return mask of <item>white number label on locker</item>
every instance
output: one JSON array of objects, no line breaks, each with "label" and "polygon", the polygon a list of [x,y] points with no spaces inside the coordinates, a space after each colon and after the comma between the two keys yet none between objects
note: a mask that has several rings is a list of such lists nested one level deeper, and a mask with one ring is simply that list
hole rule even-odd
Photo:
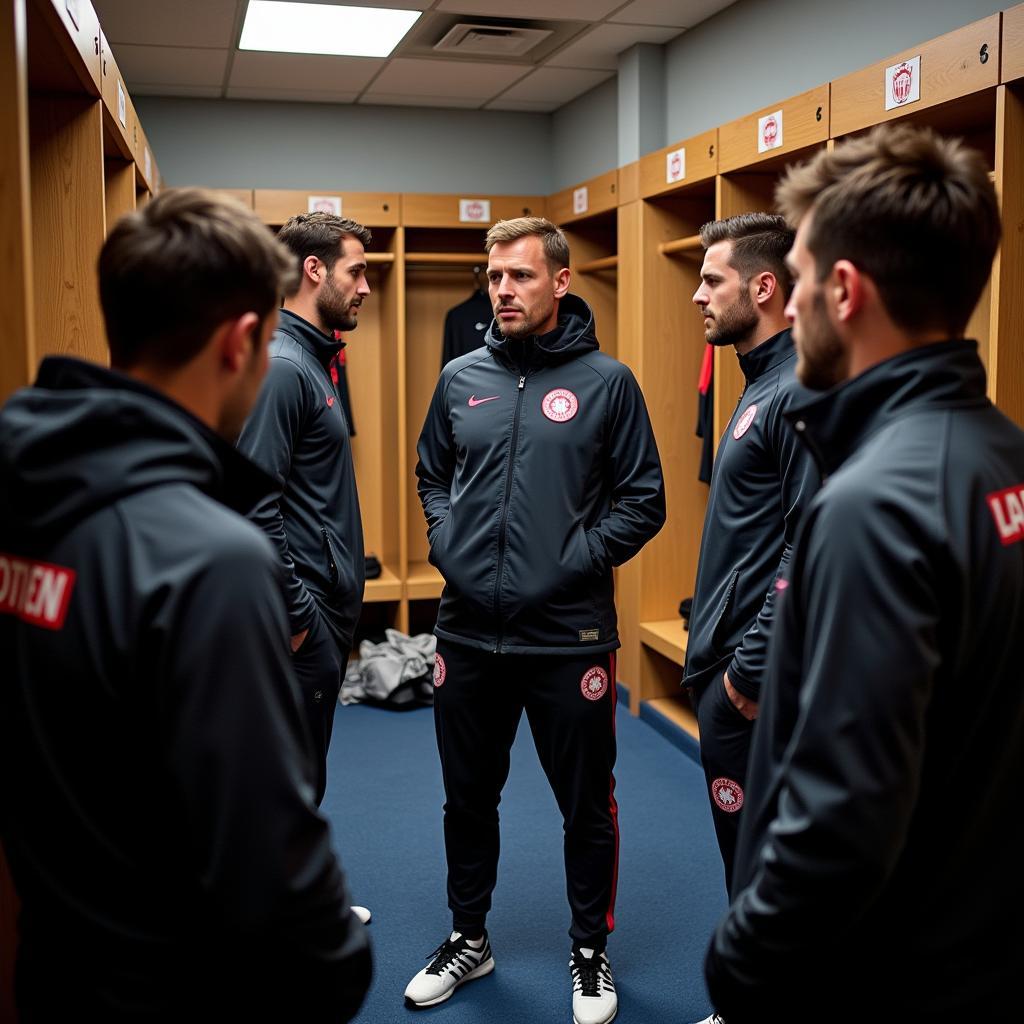
[{"label": "white number label on locker", "polygon": [[309,195],[307,199],[307,212],[321,212],[341,216],[342,210],[342,198],[339,196],[325,196]]},{"label": "white number label on locker", "polygon": [[670,184],[678,181],[684,179],[686,174],[685,163],[685,147],[666,153],[666,183]]},{"label": "white number label on locker", "polygon": [[911,59],[886,68],[886,77],[885,110],[890,110],[920,101],[921,57],[919,55]]},{"label": "white number label on locker", "polygon": [[118,118],[122,127],[126,128],[126,98],[122,82],[118,78],[117,85]]},{"label": "white number label on locker", "polygon": [[587,186],[581,186],[573,191],[573,212],[577,215],[582,214],[587,212],[589,208],[589,195]]},{"label": "white number label on locker", "polygon": [[459,199],[459,222],[478,223],[490,223],[491,217],[491,200],[465,199]]},{"label": "white number label on locker", "polygon": [[762,153],[779,148],[783,145],[783,112],[781,109],[758,119],[758,152]]}]

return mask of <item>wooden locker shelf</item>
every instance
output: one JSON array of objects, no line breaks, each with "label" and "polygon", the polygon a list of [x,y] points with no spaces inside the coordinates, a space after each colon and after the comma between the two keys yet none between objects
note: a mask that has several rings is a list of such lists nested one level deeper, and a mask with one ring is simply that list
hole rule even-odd
[{"label": "wooden locker shelf", "polygon": [[591,260],[584,263],[577,264],[576,271],[579,274],[587,274],[616,269],[618,266],[619,259],[617,254]]},{"label": "wooden locker shelf", "polygon": [[387,566],[382,566],[381,576],[377,579],[366,580],[363,599],[365,603],[401,601],[403,588],[401,578]]},{"label": "wooden locker shelf", "polygon": [[[446,194],[403,194],[401,200],[401,223],[408,228],[438,228],[463,230],[472,229],[485,230],[496,221],[526,216],[544,216],[545,198],[541,196],[493,196]],[[480,220],[461,219],[460,214],[460,204],[462,200],[481,203]],[[485,203],[490,203],[490,217],[485,219],[482,214],[486,213]]]},{"label": "wooden locker shelf", "polygon": [[668,696],[659,698],[653,698],[645,702],[649,708],[662,716],[683,730],[690,736],[699,743],[699,728],[696,716],[685,697],[679,696]]},{"label": "wooden locker shelf", "polygon": [[[550,220],[563,227],[567,224],[613,210],[618,206],[618,170],[613,170],[561,191],[550,197],[547,202],[547,215]],[[575,197],[581,189],[586,189],[586,204],[577,212]]]},{"label": "wooden locker shelf", "polygon": [[488,255],[484,252],[473,253],[469,252],[407,252],[405,258],[406,265],[418,265],[438,267],[443,266],[460,266],[486,265]]},{"label": "wooden locker shelf", "polygon": [[674,255],[683,256],[703,255],[703,245],[700,234],[696,234],[682,238],[664,242],[658,244],[658,253],[668,256]]},{"label": "wooden locker shelf", "polygon": [[439,571],[427,562],[410,563],[406,583],[406,590],[407,596],[410,600],[433,599],[439,598],[444,588],[444,581]]},{"label": "wooden locker shelf", "polygon": [[[642,158],[640,162],[640,193],[643,198],[648,199],[687,187],[699,181],[713,179],[718,171],[718,128],[700,135],[669,145]],[[670,160],[678,151],[682,151],[679,169],[681,173],[674,175],[670,174]]]},{"label": "wooden locker shelf", "polygon": [[329,189],[310,189],[306,190],[257,188],[253,190],[253,208],[265,223],[276,226],[282,225],[291,217],[308,211],[310,198],[314,196],[339,199],[341,203],[341,215],[369,227],[392,228],[399,226],[401,203],[399,193],[382,193],[348,192]]},{"label": "wooden locker shelf", "polygon": [[[1000,15],[996,14],[938,38],[904,50],[871,66],[833,81],[831,97],[831,135],[837,138],[895,118],[899,118],[997,85],[999,80]],[[917,57],[921,57],[920,100],[886,111],[886,68]]]},{"label": "wooden locker shelf", "polygon": [[680,666],[684,665],[688,635],[683,626],[683,619],[678,618],[639,623],[639,634],[642,643],[668,658]]}]

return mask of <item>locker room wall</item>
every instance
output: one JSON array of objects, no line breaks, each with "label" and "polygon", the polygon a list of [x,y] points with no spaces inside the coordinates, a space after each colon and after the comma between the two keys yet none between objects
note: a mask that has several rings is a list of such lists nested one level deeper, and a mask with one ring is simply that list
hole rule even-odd
[{"label": "locker room wall", "polygon": [[555,112],[552,118],[550,187],[545,190],[548,194],[619,167],[618,142],[618,81],[613,77]]},{"label": "locker room wall", "polygon": [[493,111],[195,99],[137,96],[136,105],[160,161],[166,185],[202,184],[212,187],[300,188],[327,187],[349,191],[456,192],[519,194],[550,193],[550,152],[552,121],[550,115]]},{"label": "locker room wall", "polygon": [[1006,0],[862,0],[858,3],[822,3],[818,0],[742,0],[666,45],[666,145],[729,122],[761,106],[794,95],[867,66],[906,47],[936,37],[1010,6]]}]

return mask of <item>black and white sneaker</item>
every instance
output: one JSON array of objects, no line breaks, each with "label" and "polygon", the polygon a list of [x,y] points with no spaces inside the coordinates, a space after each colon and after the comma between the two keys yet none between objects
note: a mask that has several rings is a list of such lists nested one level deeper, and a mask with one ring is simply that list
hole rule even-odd
[{"label": "black and white sneaker", "polygon": [[726,1024],[725,1019],[719,1014],[715,1012],[701,1021],[696,1024]]},{"label": "black and white sneaker", "polygon": [[471,944],[460,932],[455,932],[429,955],[430,964],[414,976],[405,990],[405,1000],[408,1007],[419,1008],[432,1006],[447,1000],[457,987],[465,982],[489,974],[495,966],[486,930],[481,945]]},{"label": "black and white sneaker", "polygon": [[574,946],[569,964],[573,981],[573,1014],[574,1024],[607,1024],[615,1018],[617,1011],[617,996],[606,952],[597,953],[592,949]]}]

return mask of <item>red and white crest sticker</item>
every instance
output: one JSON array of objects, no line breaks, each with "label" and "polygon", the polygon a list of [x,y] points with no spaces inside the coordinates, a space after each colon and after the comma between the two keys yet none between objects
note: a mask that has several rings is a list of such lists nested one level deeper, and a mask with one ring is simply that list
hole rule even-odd
[{"label": "red and white crest sticker", "polygon": [[547,393],[542,402],[542,411],[548,419],[558,423],[567,422],[575,416],[579,407],[579,403],[575,394],[567,389],[557,388]]},{"label": "red and white crest sticker", "polygon": [[435,654],[435,662],[433,680],[435,688],[442,686],[445,681],[446,675],[446,665],[443,657],[439,654]]},{"label": "red and white crest sticker", "polygon": [[1003,546],[1021,541],[1024,537],[1024,483],[996,492],[990,493],[986,498]]},{"label": "red and white crest sticker", "polygon": [[0,552],[0,614],[12,615],[29,624],[53,630],[62,629],[76,578],[74,570],[52,564],[30,561]]},{"label": "red and white crest sticker", "polygon": [[711,785],[711,794],[716,805],[720,810],[726,813],[737,813],[744,804],[744,795],[741,786],[735,781],[725,777],[714,779]]},{"label": "red and white crest sticker", "polygon": [[754,420],[758,406],[752,403],[743,413],[739,419],[734,429],[733,434],[734,439],[738,440],[748,431]]},{"label": "red and white crest sticker", "polygon": [[599,666],[594,666],[586,671],[581,680],[581,691],[584,697],[591,701],[596,701],[602,698],[608,690],[609,678],[605,669]]}]

